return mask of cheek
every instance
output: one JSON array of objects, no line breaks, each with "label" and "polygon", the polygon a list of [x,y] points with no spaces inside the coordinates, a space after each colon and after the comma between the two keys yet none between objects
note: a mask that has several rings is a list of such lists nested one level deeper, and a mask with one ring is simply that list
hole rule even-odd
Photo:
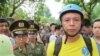
[{"label": "cheek", "polygon": [[100,34],[100,29],[98,30],[99,32]]},{"label": "cheek", "polygon": [[25,42],[27,39],[27,37],[25,37],[24,40]]},{"label": "cheek", "polygon": [[77,24],[75,25],[82,26],[82,21],[80,19],[79,21],[74,24]]},{"label": "cheek", "polygon": [[52,30],[55,30],[55,28],[52,28]]},{"label": "cheek", "polygon": [[95,35],[96,31],[93,27],[93,32]]},{"label": "cheek", "polygon": [[16,42],[19,43],[20,39],[18,38],[16,38]]},{"label": "cheek", "polygon": [[[69,23],[63,22],[62,25],[64,28],[65,29],[66,27],[66,29],[70,27],[68,24]],[[79,29],[81,28],[81,23],[79,22],[80,23],[76,23],[74,27],[74,28]]]},{"label": "cheek", "polygon": [[28,38],[31,40],[35,38],[32,36]]},{"label": "cheek", "polygon": [[96,30],[97,29],[93,29],[93,33],[96,34],[100,34],[100,29]]},{"label": "cheek", "polygon": [[75,22],[75,27],[76,29],[80,29],[82,25],[81,22],[77,22],[76,24]]},{"label": "cheek", "polygon": [[35,34],[33,38],[36,39],[37,37]]},{"label": "cheek", "polygon": [[80,30],[82,27],[82,25],[80,23],[79,26]]},{"label": "cheek", "polygon": [[68,25],[68,23],[63,21],[62,24],[63,27],[67,27]]},{"label": "cheek", "polygon": [[64,30],[65,30],[66,32],[69,27],[68,23],[64,21],[63,20],[62,25]]},{"label": "cheek", "polygon": [[3,27],[0,27],[0,31],[2,28]]},{"label": "cheek", "polygon": [[28,39],[26,36],[23,41],[26,42]]},{"label": "cheek", "polygon": [[8,30],[9,30],[9,27],[5,28]]},{"label": "cheek", "polygon": [[36,37],[36,35],[31,35],[27,38],[31,39],[35,39]]},{"label": "cheek", "polygon": [[28,35],[28,38],[30,38],[34,35]]}]

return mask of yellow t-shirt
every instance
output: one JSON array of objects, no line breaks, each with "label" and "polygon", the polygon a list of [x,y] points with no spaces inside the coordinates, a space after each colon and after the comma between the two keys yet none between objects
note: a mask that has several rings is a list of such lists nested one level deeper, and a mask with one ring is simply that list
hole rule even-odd
[{"label": "yellow t-shirt", "polygon": [[[90,56],[90,54],[87,48],[83,38],[81,34],[80,37],[77,41],[76,41],[72,43],[68,43],[64,44],[64,41],[62,41],[62,45],[58,56]],[[54,52],[55,45],[55,41],[54,41],[50,43],[49,44],[47,51],[47,56],[53,56]],[[91,38],[92,45],[93,51],[92,52],[92,56],[99,56],[97,47],[95,42],[94,39]]]}]

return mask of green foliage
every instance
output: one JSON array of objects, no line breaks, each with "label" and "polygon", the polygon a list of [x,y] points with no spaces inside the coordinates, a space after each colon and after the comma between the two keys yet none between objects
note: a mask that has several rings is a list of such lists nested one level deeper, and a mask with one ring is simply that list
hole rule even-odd
[{"label": "green foliage", "polygon": [[40,22],[39,23],[43,24],[47,23],[51,24],[52,23],[60,24],[60,23],[59,19],[55,19],[54,17],[48,17],[50,18],[44,17],[46,18],[41,18]]},{"label": "green foliage", "polygon": [[26,19],[28,16],[28,14],[21,9],[19,9],[21,8],[17,9],[15,14],[13,15],[16,16],[21,19]]},{"label": "green foliage", "polygon": [[60,2],[62,0],[55,0],[56,2]]},{"label": "green foliage", "polygon": [[3,11],[1,14],[2,17],[8,17],[9,16],[9,12],[10,8],[7,6],[5,6],[5,9],[4,7],[2,11]]},{"label": "green foliage", "polygon": [[37,7],[35,13],[34,20],[39,23],[41,24],[50,23],[57,23],[60,22],[53,17],[51,17],[51,15],[50,11],[46,5],[44,3],[40,3]]},{"label": "green foliage", "polygon": [[51,15],[51,14],[47,6],[42,2],[40,3],[39,3],[36,9],[34,19],[36,22],[41,23],[47,22],[46,18],[47,20]]},{"label": "green foliage", "polygon": [[79,5],[81,0],[63,0],[65,4],[74,3],[74,4],[78,4]]},{"label": "green foliage", "polygon": [[14,15],[15,11],[25,0],[0,0],[0,16],[3,17],[7,17],[11,16],[12,17]]},{"label": "green foliage", "polygon": [[46,0],[30,0],[28,1],[35,2],[44,2]]},{"label": "green foliage", "polygon": [[[0,16],[3,17],[5,17],[1,15],[5,15],[3,14],[6,13],[1,11],[6,11],[7,9],[6,5],[5,5],[7,2],[7,0],[0,0]],[[4,8],[5,8],[5,9],[4,10]]]},{"label": "green foliage", "polygon": [[97,12],[100,12],[100,4],[98,4],[93,10],[92,17],[92,21],[93,21],[98,18],[100,18],[100,13]]},{"label": "green foliage", "polygon": [[[73,3],[81,6],[84,11],[85,9],[85,12],[87,12],[88,19],[89,17],[90,19],[94,16],[93,15],[92,13],[94,8],[97,4],[98,3],[100,3],[100,0],[89,0],[87,3],[86,0],[63,0],[63,3],[66,4]],[[60,1],[61,1],[62,0],[60,0]]]}]

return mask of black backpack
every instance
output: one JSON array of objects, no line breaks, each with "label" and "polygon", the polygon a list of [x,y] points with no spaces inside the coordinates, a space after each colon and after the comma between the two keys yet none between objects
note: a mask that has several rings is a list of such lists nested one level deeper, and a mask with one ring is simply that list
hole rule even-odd
[{"label": "black backpack", "polygon": [[[62,45],[62,38],[57,38],[55,44],[54,56],[58,56],[59,53]],[[90,56],[92,56],[92,45],[91,40],[88,36],[84,35],[83,34],[83,38],[89,51],[90,52]]]}]

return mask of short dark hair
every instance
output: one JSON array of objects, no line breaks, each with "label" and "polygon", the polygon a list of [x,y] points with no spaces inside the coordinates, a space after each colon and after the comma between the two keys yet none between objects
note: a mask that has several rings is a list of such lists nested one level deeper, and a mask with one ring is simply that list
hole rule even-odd
[{"label": "short dark hair", "polygon": [[56,25],[55,30],[60,30],[62,26],[60,25]]},{"label": "short dark hair", "polygon": [[83,22],[83,26],[87,27],[91,26],[91,21],[88,19],[84,19]]},{"label": "short dark hair", "polygon": [[9,26],[9,22],[4,18],[0,18],[0,23],[7,23]]},{"label": "short dark hair", "polygon": [[100,19],[96,19],[93,23],[92,25],[96,22],[100,22]]},{"label": "short dark hair", "polygon": [[51,27],[53,25],[57,25],[55,23],[51,23],[50,26]]}]

